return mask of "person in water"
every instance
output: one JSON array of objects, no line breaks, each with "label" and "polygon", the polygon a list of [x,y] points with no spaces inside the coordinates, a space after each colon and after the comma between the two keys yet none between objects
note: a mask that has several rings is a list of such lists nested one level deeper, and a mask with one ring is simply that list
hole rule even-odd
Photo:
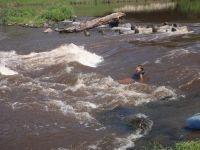
[{"label": "person in water", "polygon": [[130,83],[135,81],[144,82],[144,72],[145,74],[144,69],[142,65],[138,65],[136,68],[136,72],[134,74],[131,78],[126,78],[121,80],[117,80],[118,83]]}]

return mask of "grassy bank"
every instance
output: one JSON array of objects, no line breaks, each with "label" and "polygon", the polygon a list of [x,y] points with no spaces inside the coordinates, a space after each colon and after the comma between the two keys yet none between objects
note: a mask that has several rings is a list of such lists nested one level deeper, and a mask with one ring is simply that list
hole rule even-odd
[{"label": "grassy bank", "polygon": [[[137,2],[146,2],[148,1],[146,0],[27,0],[29,1],[25,0],[1,0],[0,3],[2,5],[14,6],[31,5],[47,5],[51,4],[50,5],[59,3],[75,5],[78,4],[92,4],[96,3],[94,4],[109,3],[120,3]],[[150,2],[152,2],[157,1],[155,0],[147,0]],[[169,0],[156,0],[158,1],[167,1]]]},{"label": "grassy bank", "polygon": [[146,148],[145,146],[144,150],[200,150],[200,140],[198,139],[199,140],[189,141],[184,141],[176,143],[174,147],[166,147],[160,144],[154,144],[149,147],[151,148]]},{"label": "grassy bank", "polygon": [[70,17],[74,14],[73,9],[71,6],[57,5],[53,6],[46,7],[45,9],[40,8],[26,7],[6,7],[1,10],[0,15],[3,24],[8,24],[19,23],[33,25],[37,26],[41,26],[43,22],[54,21],[60,21],[65,20],[65,19]]},{"label": "grassy bank", "polygon": [[[127,1],[129,5],[141,5],[150,4],[150,2],[143,2],[146,0],[138,0],[138,2],[132,2],[128,0],[109,0],[111,1],[105,0],[76,0],[72,2],[90,2],[93,4],[83,5],[73,5],[67,4],[65,3],[70,3],[73,1],[67,0],[63,1],[59,0],[28,0],[30,1],[22,0],[2,0],[0,3],[1,4],[4,6],[0,12],[0,17],[3,23],[4,24],[8,24],[19,23],[39,26],[43,23],[41,22],[54,21],[61,21],[72,16],[76,12],[75,14],[79,16],[92,16],[96,17],[103,16],[112,12],[116,8],[124,7],[127,3],[118,3],[120,1]],[[115,2],[117,3],[108,4],[101,4],[104,2]],[[168,0],[159,0],[162,1],[170,1]],[[132,0],[135,1],[137,0]]]},{"label": "grassy bank", "polygon": [[196,18],[200,17],[200,1],[198,0],[176,0],[175,12],[176,10],[179,13],[183,14],[185,17],[190,18]]}]

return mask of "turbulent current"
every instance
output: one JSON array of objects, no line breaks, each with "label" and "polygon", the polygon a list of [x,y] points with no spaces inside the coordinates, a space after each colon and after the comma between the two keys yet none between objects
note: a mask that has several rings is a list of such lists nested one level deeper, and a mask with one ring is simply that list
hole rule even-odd
[{"label": "turbulent current", "polygon": [[[124,34],[119,34],[106,26],[106,34],[102,35],[98,33],[98,29],[91,29],[91,36],[87,37],[82,33],[61,34],[54,32],[47,34],[42,33],[43,29],[39,29],[16,27],[0,27],[0,140],[0,146],[2,150],[14,149],[59,150],[69,149],[98,150],[111,150],[140,149],[152,142],[166,142],[170,143],[183,139],[194,139],[197,135],[192,131],[185,128],[185,119],[198,112],[200,103],[200,95],[199,91],[200,85],[200,35],[200,25],[193,23],[180,23],[179,26],[187,26],[187,31],[185,27],[175,32],[165,32],[151,33],[149,29],[144,29],[141,27],[139,35],[124,30]],[[116,80],[132,76],[138,63],[144,65],[145,71],[145,83],[119,84]]]}]

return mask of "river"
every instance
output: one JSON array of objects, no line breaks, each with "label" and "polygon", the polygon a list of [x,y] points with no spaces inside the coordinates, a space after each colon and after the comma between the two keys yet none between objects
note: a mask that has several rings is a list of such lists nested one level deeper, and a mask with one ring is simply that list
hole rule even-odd
[{"label": "river", "polygon": [[[0,26],[0,127],[0,146],[2,150],[17,150],[21,149],[43,150],[80,149],[85,150],[89,149],[108,150],[141,149],[150,143],[157,142],[166,145],[173,145],[176,141],[195,139],[199,137],[200,131],[192,130],[186,128],[185,120],[194,114],[199,112],[200,102],[200,25],[198,22],[186,20],[182,21],[175,21],[180,26],[187,26],[189,32],[146,33],[134,34],[120,34],[106,27],[106,35],[99,34],[98,29],[89,30],[91,35],[87,37],[82,33],[61,34],[54,32],[47,34],[42,33],[45,28],[24,28],[17,26]],[[145,71],[145,83],[119,84],[115,80],[129,77],[134,73],[135,69],[138,64],[144,65]],[[164,21],[162,16],[152,21],[153,15],[142,20],[141,16],[137,18],[129,14],[125,20],[127,22],[133,22],[138,25],[145,26],[152,23],[159,24]],[[132,128],[126,124],[130,118],[147,118],[152,122],[146,129]],[[167,18],[169,23],[174,23],[172,18]],[[81,17],[80,20],[88,17]]]}]

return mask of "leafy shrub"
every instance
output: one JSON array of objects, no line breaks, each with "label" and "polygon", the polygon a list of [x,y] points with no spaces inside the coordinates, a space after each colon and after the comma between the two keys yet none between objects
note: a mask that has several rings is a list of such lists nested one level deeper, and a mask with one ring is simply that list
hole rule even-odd
[{"label": "leafy shrub", "polygon": [[42,18],[46,19],[47,20],[58,21],[62,21],[67,18],[69,18],[73,15],[73,11],[72,7],[68,6],[58,5],[54,5],[56,6],[51,6],[45,10],[43,14],[42,13]]}]

